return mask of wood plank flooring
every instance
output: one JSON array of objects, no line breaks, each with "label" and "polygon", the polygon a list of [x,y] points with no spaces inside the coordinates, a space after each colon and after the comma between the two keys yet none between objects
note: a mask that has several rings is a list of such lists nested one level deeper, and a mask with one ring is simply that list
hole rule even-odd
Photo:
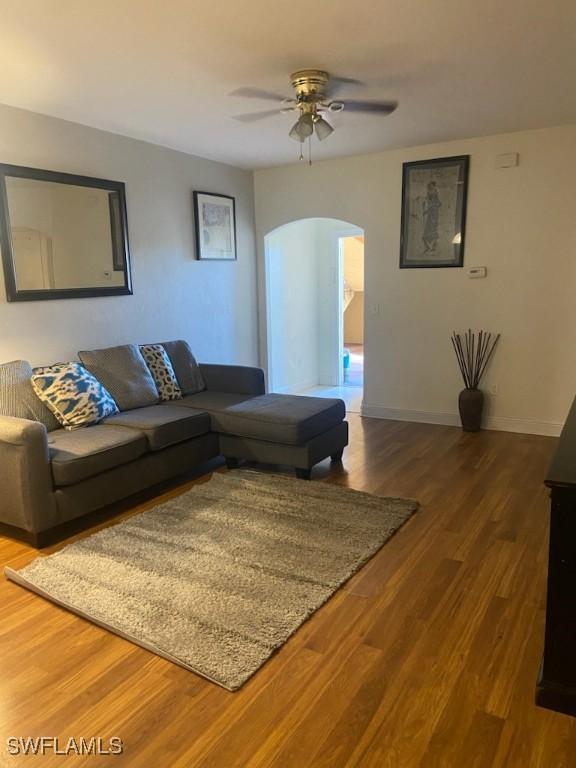
[{"label": "wood plank flooring", "polygon": [[[534,688],[542,650],[548,518],[547,497],[542,481],[555,439],[493,432],[466,435],[456,428],[353,418],[351,443],[342,470],[323,463],[315,472],[316,482],[334,482],[374,493],[418,498],[422,508],[398,534],[285,645],[241,691],[232,694],[85,621],[0,578],[0,765],[85,766],[133,766],[137,768],[248,767],[302,768],[306,766],[493,768],[566,768],[576,765],[576,719],[534,707]],[[125,753],[115,757],[9,757],[4,749],[7,736],[121,737]],[[20,568],[36,554],[28,546],[0,538],[0,562]],[[162,494],[162,499],[188,489],[189,483]],[[125,515],[153,506],[149,500]]]}]

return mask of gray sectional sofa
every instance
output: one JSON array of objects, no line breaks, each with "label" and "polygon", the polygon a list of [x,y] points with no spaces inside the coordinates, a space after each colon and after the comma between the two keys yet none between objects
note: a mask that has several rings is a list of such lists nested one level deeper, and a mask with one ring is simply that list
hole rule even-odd
[{"label": "gray sectional sofa", "polygon": [[[0,367],[0,523],[4,532],[26,539],[40,547],[52,537],[46,533],[62,524],[182,474],[215,457],[225,456],[228,466],[235,466],[240,459],[293,466],[300,478],[309,478],[311,467],[329,456],[338,462],[348,441],[348,427],[345,417],[345,407],[342,400],[266,394],[262,369],[239,366],[199,364],[202,390],[183,395],[182,399],[123,410],[95,425],[69,431],[60,427],[36,397],[29,382],[31,367],[20,360]],[[190,351],[185,342],[169,342],[177,349]],[[179,381],[186,376],[186,370],[174,368]]]}]

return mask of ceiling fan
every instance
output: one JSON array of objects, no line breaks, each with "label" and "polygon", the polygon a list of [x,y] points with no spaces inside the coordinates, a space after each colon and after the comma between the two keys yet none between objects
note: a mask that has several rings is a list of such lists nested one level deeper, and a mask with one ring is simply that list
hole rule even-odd
[{"label": "ceiling fan", "polygon": [[380,102],[352,100],[334,100],[337,90],[346,84],[363,85],[360,81],[349,78],[331,76],[327,71],[313,69],[304,69],[293,73],[290,78],[296,96],[287,98],[282,95],[253,88],[240,88],[230,95],[276,101],[280,103],[276,109],[238,115],[234,118],[243,122],[252,122],[282,113],[298,113],[298,119],[289,132],[290,137],[301,144],[315,133],[318,139],[322,141],[330,136],[335,129],[325,118],[325,114],[338,113],[343,111],[386,116],[394,111],[398,105],[396,101],[384,101]]}]

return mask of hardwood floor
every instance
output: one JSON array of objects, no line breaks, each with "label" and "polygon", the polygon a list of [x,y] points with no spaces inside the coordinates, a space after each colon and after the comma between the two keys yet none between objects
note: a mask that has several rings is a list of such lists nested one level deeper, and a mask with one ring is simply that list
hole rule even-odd
[{"label": "hardwood floor", "polygon": [[[548,517],[547,497],[542,480],[556,441],[551,438],[492,432],[467,435],[455,428],[352,418],[352,442],[341,470],[325,464],[315,471],[316,480],[339,483],[374,493],[418,498],[422,510],[283,647],[241,691],[232,694],[69,613],[7,581],[0,579],[0,765],[18,765],[27,760],[7,757],[4,745],[7,736],[120,736],[125,754],[115,757],[35,757],[30,762],[44,766],[102,765],[171,768],[247,766],[251,767],[364,766],[468,768],[486,766],[567,768],[576,764],[576,719],[534,707],[535,683],[542,650]],[[0,538],[1,563],[21,567],[36,554],[23,544]],[[189,483],[162,496],[174,495],[189,487]],[[132,511],[153,506],[149,501]]]}]

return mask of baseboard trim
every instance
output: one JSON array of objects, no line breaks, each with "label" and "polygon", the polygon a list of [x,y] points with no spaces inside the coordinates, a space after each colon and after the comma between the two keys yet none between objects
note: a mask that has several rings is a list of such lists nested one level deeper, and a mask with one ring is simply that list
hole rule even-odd
[{"label": "baseboard trim", "polygon": [[443,425],[458,426],[460,423],[458,415],[445,412],[422,411],[407,409],[400,409],[368,404],[364,402],[361,409],[362,416],[376,418]]},{"label": "baseboard trim", "polygon": [[505,417],[488,417],[484,426],[487,429],[537,435],[556,437],[560,436],[563,427],[562,423],[546,422],[535,420],[528,420]]},{"label": "baseboard trim", "polygon": [[[365,417],[451,426],[460,426],[460,419],[458,413],[413,410],[392,408],[364,403],[360,414]],[[559,436],[563,425],[558,423],[493,416],[485,419],[483,425],[484,429],[555,437]]]},{"label": "baseboard trim", "polygon": [[283,394],[298,394],[318,386],[318,382],[301,382],[300,384],[294,385],[274,388],[274,393]]}]

